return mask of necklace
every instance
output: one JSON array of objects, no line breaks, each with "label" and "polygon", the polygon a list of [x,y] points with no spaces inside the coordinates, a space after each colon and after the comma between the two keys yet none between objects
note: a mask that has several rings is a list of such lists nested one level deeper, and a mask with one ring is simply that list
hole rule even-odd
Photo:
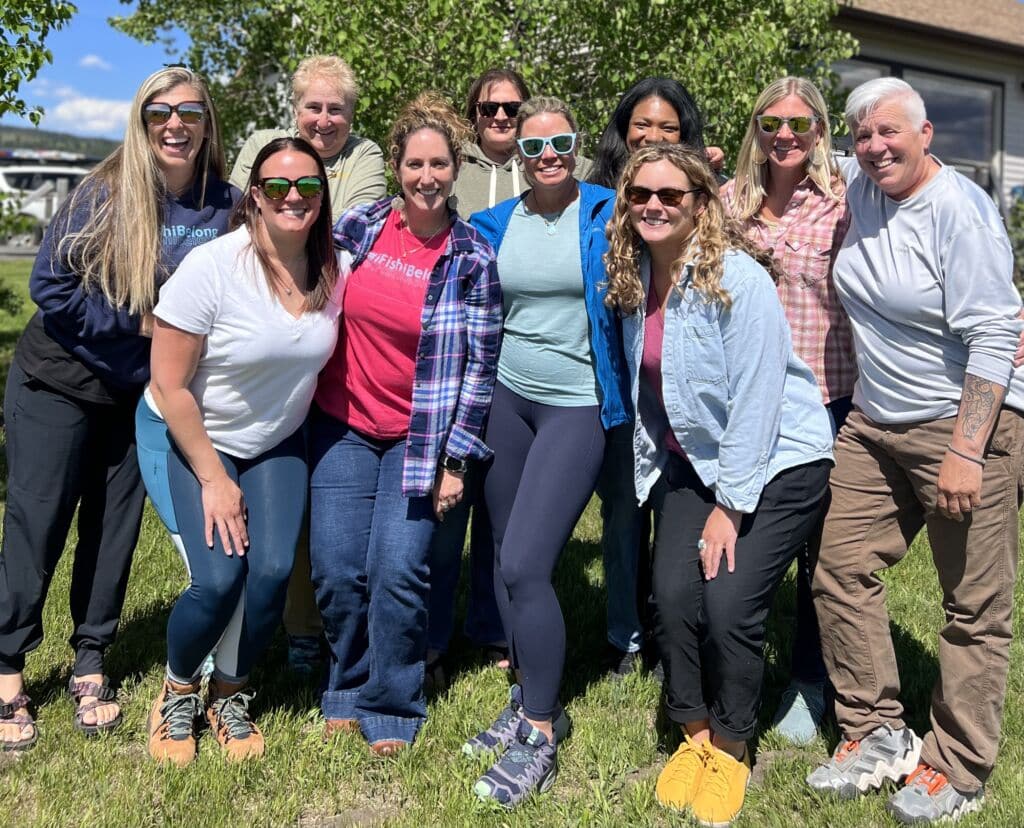
[{"label": "necklace", "polygon": [[402,251],[402,258],[404,259],[411,255],[419,252],[426,248],[449,224],[449,216],[445,215],[432,234],[427,239],[411,250],[407,250],[404,239],[406,231],[414,238],[420,241],[420,237],[416,236],[409,228],[408,221],[403,214],[402,218],[403,226],[400,228],[399,235],[400,246]]},{"label": "necklace", "polygon": [[547,236],[555,236],[557,225],[564,214],[569,205],[567,205],[560,210],[554,213],[543,213],[539,209],[531,211],[540,217],[545,225],[545,231]]}]

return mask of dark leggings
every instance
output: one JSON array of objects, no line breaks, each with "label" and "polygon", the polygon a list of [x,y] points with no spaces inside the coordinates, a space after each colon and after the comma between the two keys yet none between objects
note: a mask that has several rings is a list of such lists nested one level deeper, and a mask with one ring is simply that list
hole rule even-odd
[{"label": "dark leggings", "polygon": [[301,429],[270,450],[252,459],[240,459],[218,452],[227,472],[242,490],[248,514],[246,523],[250,544],[244,556],[226,555],[218,533],[214,531],[214,548],[206,546],[201,487],[187,462],[174,446],[168,458],[168,478],[178,527],[189,563],[191,584],[177,601],[169,617],[167,635],[169,676],[186,683],[198,675],[202,662],[224,634],[244,588],[244,613],[237,651],[226,663],[226,672],[221,675],[222,653],[218,653],[217,672],[223,680],[238,681],[247,678],[253,662],[263,652],[281,619],[295,548],[305,511],[308,482],[304,441]]},{"label": "dark leggings", "polygon": [[536,720],[550,720],[556,713],[565,652],[565,625],[551,579],[555,565],[593,491],[603,457],[605,438],[598,406],[568,407],[551,406],[528,401],[498,382],[496,386],[486,438],[495,455],[483,489],[491,518],[495,552],[495,593],[515,665],[520,674],[526,716]]}]

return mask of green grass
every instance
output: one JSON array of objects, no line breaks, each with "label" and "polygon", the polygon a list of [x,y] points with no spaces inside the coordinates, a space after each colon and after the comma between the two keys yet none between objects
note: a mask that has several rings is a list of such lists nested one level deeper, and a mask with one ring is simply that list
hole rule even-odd
[{"label": "green grass", "polygon": [[[604,614],[597,511],[592,503],[557,571],[557,585],[568,625],[569,649],[563,698],[576,727],[560,753],[560,776],[552,791],[509,814],[479,807],[469,790],[483,767],[460,756],[461,741],[491,720],[503,704],[507,687],[499,671],[478,665],[472,653],[455,646],[456,668],[451,688],[430,702],[428,722],[414,748],[396,761],[373,758],[358,736],[343,735],[324,746],[314,685],[293,680],[285,669],[283,640],[279,635],[253,678],[259,694],[253,706],[269,743],[264,761],[243,766],[226,766],[210,737],[202,740],[199,761],[185,770],[158,767],[147,758],[144,720],[161,681],[166,617],[184,582],[184,570],[155,515],[147,509],[118,640],[108,656],[107,669],[120,684],[125,724],[115,733],[87,743],[72,727],[72,706],[64,690],[72,662],[67,601],[71,554],[58,567],[45,611],[46,641],[28,658],[27,687],[39,706],[40,742],[21,758],[0,757],[0,825],[299,825],[307,827],[389,825],[431,826],[688,825],[687,819],[658,807],[653,796],[654,781],[667,756],[656,718],[658,686],[640,674],[616,683],[603,678],[597,666],[603,644]],[[764,731],[786,679],[794,596],[792,579],[785,581],[770,622],[769,661],[755,776],[738,826],[870,826],[891,824],[883,809],[884,797],[870,797],[854,803],[832,803],[811,796],[802,779],[834,744],[823,740],[805,749],[791,750]],[[919,539],[905,561],[888,576],[889,599],[909,721],[920,732],[926,731],[929,692],[937,673],[936,638],[941,619],[940,597],[926,544]],[[1014,641],[1001,755],[983,812],[962,821],[964,826],[1011,826],[1024,824],[1024,692],[1021,643]],[[6,366],[20,324],[0,318],[0,365]],[[0,262],[0,279],[24,285],[29,264]]]}]

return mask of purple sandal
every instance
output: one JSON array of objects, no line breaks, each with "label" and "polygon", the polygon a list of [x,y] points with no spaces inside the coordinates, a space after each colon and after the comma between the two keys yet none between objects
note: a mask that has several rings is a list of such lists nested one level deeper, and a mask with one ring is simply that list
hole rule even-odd
[{"label": "purple sandal", "polygon": [[[114,720],[101,724],[89,724],[84,721],[84,715],[99,707],[111,703],[116,703],[117,695],[115,690],[109,686],[108,680],[105,676],[102,684],[80,680],[72,676],[69,682],[68,690],[76,704],[74,727],[88,737],[95,736],[101,732],[112,731],[122,723],[122,714],[120,710]],[[84,705],[80,705],[80,699],[87,696],[94,696],[95,700]]]},{"label": "purple sandal", "polygon": [[36,743],[38,736],[38,728],[34,719],[30,713],[19,714],[14,712],[21,708],[28,708],[31,703],[30,698],[22,691],[9,702],[0,703],[0,724],[14,724],[23,729],[27,726],[32,726],[32,736],[14,741],[0,741],[0,751],[20,751],[28,749]]}]

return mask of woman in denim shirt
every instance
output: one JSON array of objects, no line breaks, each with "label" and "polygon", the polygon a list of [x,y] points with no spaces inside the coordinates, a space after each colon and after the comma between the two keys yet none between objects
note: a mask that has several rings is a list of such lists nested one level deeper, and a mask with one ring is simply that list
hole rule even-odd
[{"label": "woman in denim shirt", "polygon": [[726,221],[714,175],[699,154],[664,143],[638,150],[623,172],[609,234],[607,303],[623,312],[623,336],[633,398],[637,411],[634,438],[636,490],[639,502],[651,495],[657,519],[653,579],[657,609],[656,634],[666,666],[667,715],[683,727],[684,741],[660,775],[655,793],[662,804],[679,809],[689,807],[702,824],[727,824],[739,813],[751,770],[747,741],[755,728],[762,680],[764,628],[774,591],[815,524],[826,489],[832,454],[830,424],[810,369],[794,355],[785,316],[770,276],[746,252],[751,246]]}]

